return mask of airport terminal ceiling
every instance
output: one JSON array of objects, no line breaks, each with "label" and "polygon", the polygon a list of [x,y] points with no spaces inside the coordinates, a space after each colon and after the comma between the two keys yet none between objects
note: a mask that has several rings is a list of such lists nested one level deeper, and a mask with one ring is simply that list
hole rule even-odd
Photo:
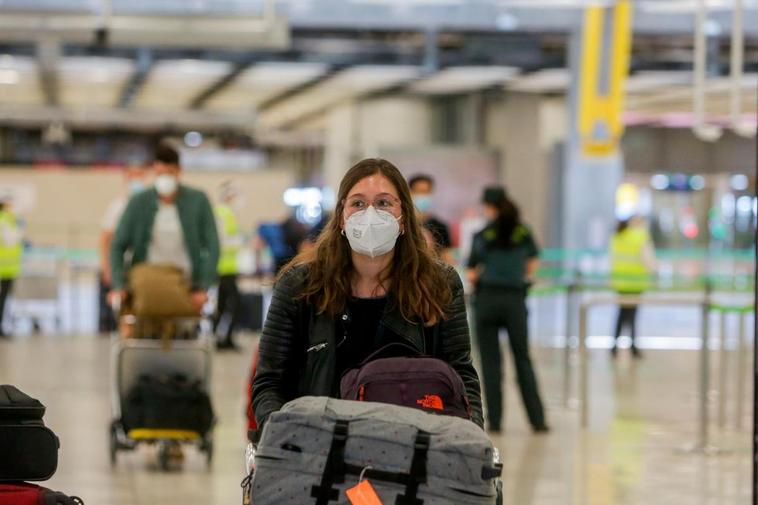
[{"label": "airport terminal ceiling", "polygon": [[[499,94],[510,91],[564,94],[569,80],[566,57],[569,37],[579,24],[583,1],[459,0],[396,1],[392,0],[214,1],[112,1],[2,0],[0,8],[0,125],[46,127],[52,118],[76,129],[107,127],[126,130],[205,129],[270,134],[295,128],[341,100],[392,93],[445,97],[485,92]],[[629,104],[642,111],[660,95],[674,91],[681,98],[691,81],[693,2],[682,0],[635,1],[634,35]],[[717,80],[728,74],[731,2],[710,2],[712,73]],[[745,88],[751,88],[758,66],[758,2],[745,0]],[[754,111],[755,101],[748,96],[747,108]]]}]

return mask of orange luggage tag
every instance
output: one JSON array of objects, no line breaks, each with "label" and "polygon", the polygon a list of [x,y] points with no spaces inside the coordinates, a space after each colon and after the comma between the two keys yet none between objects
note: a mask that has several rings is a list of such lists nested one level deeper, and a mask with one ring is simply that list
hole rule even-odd
[{"label": "orange luggage tag", "polygon": [[366,470],[365,468],[361,475],[359,483],[352,488],[346,490],[346,494],[352,505],[383,505],[374,488],[368,480],[363,480],[363,475]]}]

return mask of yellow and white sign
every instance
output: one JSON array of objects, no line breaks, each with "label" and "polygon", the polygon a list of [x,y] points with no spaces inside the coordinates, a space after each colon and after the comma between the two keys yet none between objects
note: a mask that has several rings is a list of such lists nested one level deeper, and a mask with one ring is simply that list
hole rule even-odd
[{"label": "yellow and white sign", "polygon": [[623,130],[622,114],[626,79],[628,75],[631,46],[631,28],[632,8],[630,0],[619,0],[613,7],[592,6],[585,10],[582,38],[582,57],[579,80],[578,129],[581,140],[582,151],[586,156],[596,157],[612,155],[616,152]]}]

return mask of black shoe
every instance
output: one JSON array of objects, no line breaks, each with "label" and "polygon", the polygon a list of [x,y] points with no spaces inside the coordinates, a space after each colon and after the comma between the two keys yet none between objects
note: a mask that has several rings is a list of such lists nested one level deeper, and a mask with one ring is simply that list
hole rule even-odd
[{"label": "black shoe", "polygon": [[536,434],[547,434],[550,432],[550,428],[546,425],[543,425],[545,424],[534,427],[533,428],[533,432]]},{"label": "black shoe", "polygon": [[642,357],[642,355],[640,351],[637,347],[632,347],[631,349],[633,358],[637,359],[641,359]]},{"label": "black shoe", "polygon": [[618,352],[618,348],[614,345],[610,350],[612,358],[616,359]]}]

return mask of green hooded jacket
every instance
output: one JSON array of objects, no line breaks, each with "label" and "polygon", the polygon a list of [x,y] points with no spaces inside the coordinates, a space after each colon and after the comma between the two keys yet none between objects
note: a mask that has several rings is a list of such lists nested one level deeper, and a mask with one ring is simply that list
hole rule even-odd
[{"label": "green hooded jacket", "polygon": [[[191,280],[193,289],[207,289],[215,282],[217,275],[217,266],[219,259],[219,243],[214,214],[207,196],[201,191],[180,184],[175,202],[183,232],[186,249],[191,262],[192,274]],[[126,274],[131,267],[146,262],[155,218],[159,205],[159,198],[156,190],[151,188],[134,195],[129,201],[116,229],[111,245],[110,259],[113,289],[122,289],[126,283]]]}]

